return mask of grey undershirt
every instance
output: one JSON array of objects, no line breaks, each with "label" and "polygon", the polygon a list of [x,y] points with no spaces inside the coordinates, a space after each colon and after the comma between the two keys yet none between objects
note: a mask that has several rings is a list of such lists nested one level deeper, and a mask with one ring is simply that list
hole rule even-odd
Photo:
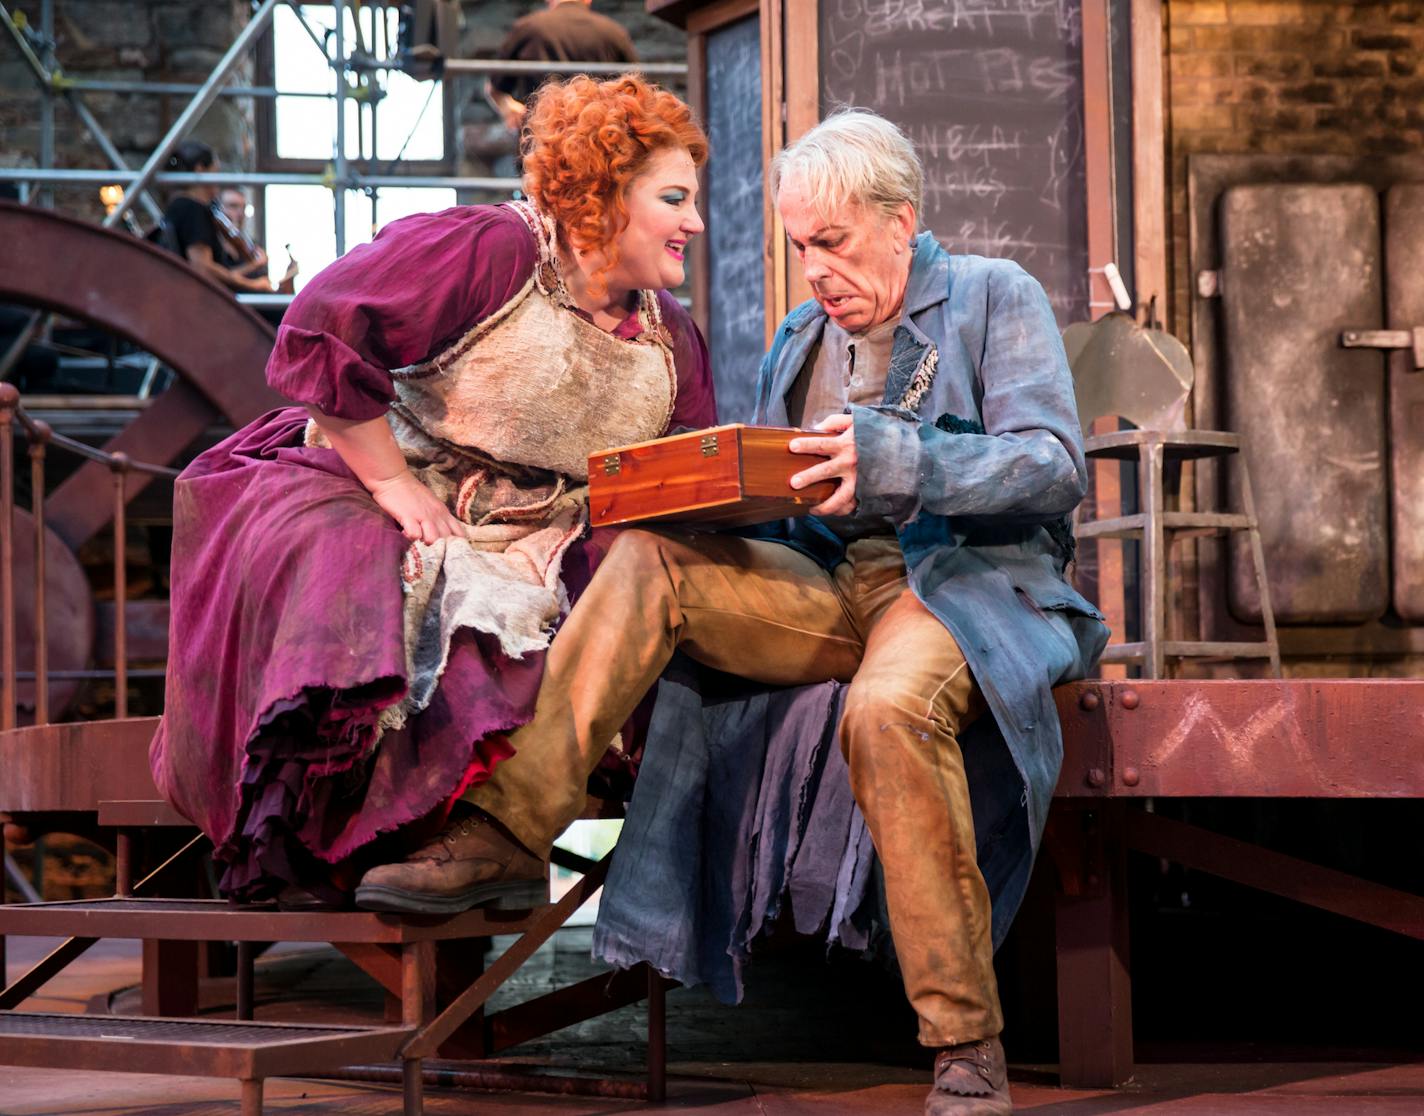
[{"label": "grey undershirt", "polygon": [[[831,415],[846,413],[851,405],[876,405],[882,402],[896,325],[900,324],[897,318],[855,334],[849,333],[833,321],[827,320],[821,339],[788,397],[788,416],[794,425],[808,429]],[[894,532],[883,516],[864,517],[857,515],[820,518],[823,523],[846,541]]]}]

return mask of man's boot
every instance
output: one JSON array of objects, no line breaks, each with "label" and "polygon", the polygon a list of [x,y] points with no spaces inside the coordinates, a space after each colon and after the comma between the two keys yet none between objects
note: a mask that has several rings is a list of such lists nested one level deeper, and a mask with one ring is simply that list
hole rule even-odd
[{"label": "man's boot", "polygon": [[456,913],[479,905],[500,909],[526,909],[548,902],[547,865],[513,838],[493,817],[468,806],[432,839],[401,862],[378,866],[365,873],[354,895],[357,906],[371,910],[437,914]]},{"label": "man's boot", "polygon": [[1007,1116],[1012,1110],[1004,1051],[998,1036],[943,1048],[936,1055],[934,1085],[925,1102],[925,1116]]}]

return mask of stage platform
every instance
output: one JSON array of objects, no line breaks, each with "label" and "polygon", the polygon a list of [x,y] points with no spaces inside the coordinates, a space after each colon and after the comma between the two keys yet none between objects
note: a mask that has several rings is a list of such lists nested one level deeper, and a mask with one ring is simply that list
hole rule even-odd
[{"label": "stage platform", "polygon": [[[669,1099],[657,1107],[614,1097],[426,1089],[427,1113],[487,1113],[491,1116],[606,1116],[695,1110],[705,1116],[835,1116],[919,1113],[928,1079],[897,987],[871,966],[837,967],[838,987],[825,979],[821,961],[801,951],[766,957],[744,1007],[724,1008],[700,990],[676,990],[668,996]],[[1274,1049],[1259,1045],[1213,1050],[1196,1044],[1154,1049],[1144,1043],[1133,1082],[1119,1090],[1070,1090],[1057,1087],[1055,1066],[1015,1064],[1010,1073],[1018,1111],[1077,1116],[1129,1113],[1258,1116],[1346,1112],[1363,1116],[1424,1113],[1424,1064],[1403,1051]],[[238,1111],[237,1088],[230,1080],[5,1068],[0,1068],[0,1112],[5,1116],[228,1116]],[[352,965],[328,946],[292,943],[277,946],[257,962],[256,1019],[306,1024],[353,1020],[380,1024],[382,999]],[[521,1047],[521,1058],[501,1061],[503,1070],[561,1075],[622,1070],[635,1081],[643,1059],[644,1009],[640,1004]],[[31,1011],[133,1013],[137,1008],[140,953],[138,942],[102,942],[24,1008]],[[272,1079],[267,1086],[267,1112],[311,1116],[361,1116],[399,1112],[398,1084]],[[515,998],[590,974],[587,928],[561,930],[503,995]],[[201,1010],[214,1021],[232,1017],[233,983],[216,977],[202,983]],[[11,938],[11,975],[53,947],[54,939]]]}]

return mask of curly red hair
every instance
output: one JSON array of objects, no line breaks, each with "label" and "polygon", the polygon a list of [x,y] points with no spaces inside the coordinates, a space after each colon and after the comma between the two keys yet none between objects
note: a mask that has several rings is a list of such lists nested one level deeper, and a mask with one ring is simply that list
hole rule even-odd
[{"label": "curly red hair", "polygon": [[525,193],[555,221],[561,233],[576,251],[604,250],[608,262],[592,277],[596,280],[617,262],[617,239],[629,222],[624,195],[654,153],[667,148],[685,148],[699,168],[708,156],[708,140],[689,107],[675,95],[630,73],[610,80],[597,81],[582,75],[541,85],[524,123],[522,150]]}]

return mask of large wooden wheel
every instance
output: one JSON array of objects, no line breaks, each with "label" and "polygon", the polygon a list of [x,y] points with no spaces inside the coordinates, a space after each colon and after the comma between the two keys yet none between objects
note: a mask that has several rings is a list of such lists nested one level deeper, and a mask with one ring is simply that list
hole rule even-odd
[{"label": "large wooden wheel", "polygon": [[[0,202],[0,240],[12,265],[0,268],[0,299],[59,313],[120,335],[161,360],[178,375],[174,383],[103,448],[149,463],[166,464],[175,460],[208,426],[223,420],[239,427],[284,401],[265,384],[263,371],[274,341],[273,328],[253,311],[238,304],[227,290],[203,277],[176,256],[140,240],[40,208]],[[113,514],[112,477],[105,465],[88,461],[49,495],[46,519],[57,535],[75,549],[111,522]],[[153,478],[130,472],[125,493],[130,499]]]}]

